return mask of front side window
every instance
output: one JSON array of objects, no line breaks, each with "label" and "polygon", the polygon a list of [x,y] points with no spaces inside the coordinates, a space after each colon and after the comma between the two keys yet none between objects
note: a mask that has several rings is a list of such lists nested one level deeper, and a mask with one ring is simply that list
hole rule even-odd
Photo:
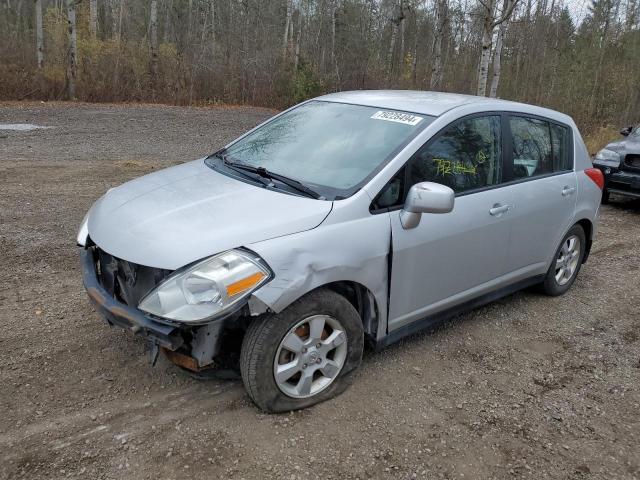
[{"label": "front side window", "polygon": [[428,143],[415,153],[409,163],[408,186],[425,181],[429,181],[447,185],[457,193],[473,190],[499,184],[502,179],[501,130],[500,115],[490,115],[489,116],[475,117],[461,120],[451,125],[438,135],[435,140]]},{"label": "front side window", "polygon": [[639,125],[635,127],[630,135],[634,140],[640,141],[640,125]]},{"label": "front side window", "polygon": [[288,177],[309,186],[329,199],[341,198],[351,194],[373,175],[407,143],[434,119],[429,116],[372,107],[320,101],[311,101],[291,110],[254,131],[229,147],[224,153],[231,161],[252,167],[264,168],[271,172]]}]

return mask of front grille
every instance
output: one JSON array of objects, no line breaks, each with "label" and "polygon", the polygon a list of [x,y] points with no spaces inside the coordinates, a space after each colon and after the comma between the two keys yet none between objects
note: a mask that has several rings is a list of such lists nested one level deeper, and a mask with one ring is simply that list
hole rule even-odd
[{"label": "front grille", "polygon": [[145,296],[156,286],[172,273],[172,271],[140,265],[120,259],[109,254],[96,246],[94,252],[94,258],[96,262],[96,269],[100,283],[115,299],[130,306],[137,307],[141,299]]},{"label": "front grille", "polygon": [[640,171],[640,155],[634,154],[629,154],[625,156],[624,164],[625,166],[631,169],[638,170]]}]

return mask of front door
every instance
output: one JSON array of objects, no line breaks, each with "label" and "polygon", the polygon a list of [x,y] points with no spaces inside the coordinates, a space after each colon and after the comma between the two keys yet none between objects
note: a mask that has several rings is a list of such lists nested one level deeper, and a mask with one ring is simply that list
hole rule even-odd
[{"label": "front door", "polygon": [[392,243],[392,263],[388,330],[392,331],[414,321],[456,305],[495,288],[506,271],[510,229],[511,200],[502,186],[502,155],[501,120],[499,115],[484,114],[465,118],[452,124],[418,150],[405,166],[405,188],[423,181],[437,182],[450,187],[457,193],[454,210],[447,214],[423,214],[418,227],[404,230],[397,211],[391,212]]}]

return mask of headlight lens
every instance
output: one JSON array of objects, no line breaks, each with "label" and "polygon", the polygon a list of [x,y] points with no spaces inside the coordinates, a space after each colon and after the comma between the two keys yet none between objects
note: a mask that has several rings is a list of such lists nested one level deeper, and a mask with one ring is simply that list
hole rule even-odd
[{"label": "headlight lens", "polygon": [[595,158],[594,163],[604,165],[616,167],[620,165],[620,155],[616,152],[612,150],[607,149],[603,149],[598,152]]},{"label": "headlight lens", "polygon": [[211,317],[230,307],[243,299],[269,279],[270,272],[257,256],[245,251],[232,250],[211,257],[169,277],[139,303],[139,309],[157,316],[183,322],[198,322]]}]

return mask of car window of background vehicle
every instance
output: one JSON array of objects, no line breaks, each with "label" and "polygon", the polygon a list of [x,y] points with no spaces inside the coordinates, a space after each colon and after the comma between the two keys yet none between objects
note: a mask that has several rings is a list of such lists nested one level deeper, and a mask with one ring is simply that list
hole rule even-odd
[{"label": "car window of background vehicle", "polygon": [[437,182],[449,186],[457,193],[499,184],[502,179],[501,136],[501,128],[500,115],[491,115],[464,119],[453,124],[438,136],[436,140],[425,145],[410,160],[408,186],[425,181]]}]

